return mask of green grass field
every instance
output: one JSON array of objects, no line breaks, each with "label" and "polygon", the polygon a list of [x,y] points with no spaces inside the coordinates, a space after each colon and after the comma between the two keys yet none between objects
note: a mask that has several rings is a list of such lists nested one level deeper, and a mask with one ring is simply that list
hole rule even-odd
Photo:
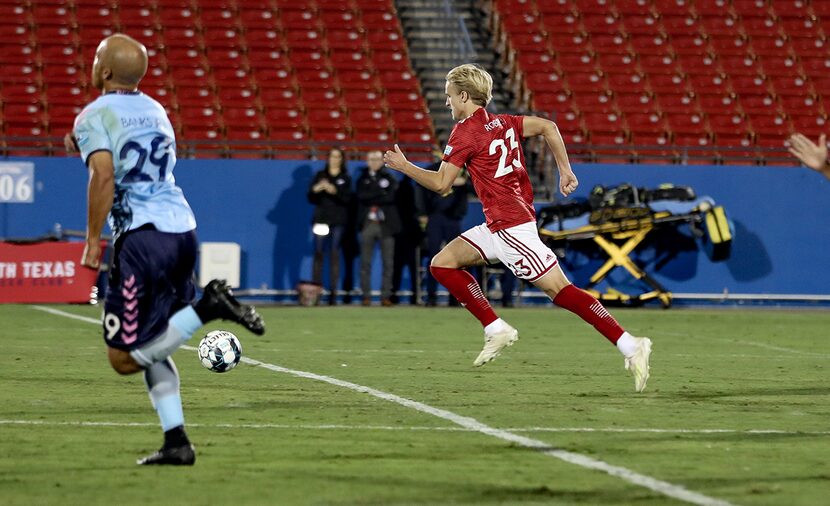
[{"label": "green grass field", "polygon": [[[652,378],[645,393],[635,394],[619,353],[589,327],[565,311],[552,309],[505,309],[502,315],[520,330],[521,340],[496,361],[478,370],[471,365],[482,344],[479,325],[462,309],[342,308],[262,308],[269,333],[257,338],[234,326],[220,323],[202,329],[226,328],[239,334],[248,358],[296,371],[307,371],[371,388],[475,420],[470,422],[535,440],[700,494],[705,504],[812,505],[830,503],[830,350],[829,311],[729,310],[616,310],[617,317],[633,334],[653,337]],[[227,374],[214,374],[200,367],[194,350],[176,352],[188,431],[199,455],[193,468],[138,468],[133,461],[159,447],[161,435],[140,375],[120,377],[108,367],[99,328],[89,322],[14,305],[0,307],[3,356],[0,368],[0,503],[5,505],[262,504],[603,504],[652,505],[685,503],[622,477],[568,463],[551,454],[459,425],[441,417],[342,386],[246,363]],[[53,309],[97,319],[100,308],[52,305]]]}]

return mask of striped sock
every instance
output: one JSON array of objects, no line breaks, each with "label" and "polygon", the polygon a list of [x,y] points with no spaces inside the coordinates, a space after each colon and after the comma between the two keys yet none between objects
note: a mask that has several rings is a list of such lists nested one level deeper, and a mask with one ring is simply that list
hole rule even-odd
[{"label": "striped sock", "polygon": [[593,326],[604,336],[615,345],[624,332],[624,330],[599,301],[589,294],[571,284],[569,284],[559,292],[553,300],[555,304],[576,314],[585,321]]},{"label": "striped sock", "polygon": [[448,289],[451,294],[469,311],[481,322],[482,326],[486,326],[498,319],[489,302],[483,293],[480,286],[473,276],[465,270],[431,266],[430,270],[435,279]]}]

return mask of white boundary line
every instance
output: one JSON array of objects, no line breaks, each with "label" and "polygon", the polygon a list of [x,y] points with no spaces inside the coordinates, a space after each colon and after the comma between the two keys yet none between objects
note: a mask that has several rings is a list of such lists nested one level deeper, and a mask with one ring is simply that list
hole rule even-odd
[{"label": "white boundary line", "polygon": [[[645,428],[538,427],[518,427],[502,429],[511,432],[531,433],[538,432],[561,433],[645,433],[698,435],[719,434],[768,435],[790,435],[819,436],[830,435],[830,431],[795,431],[775,429],[679,429]],[[456,426],[392,426],[370,425],[320,424],[263,424],[249,423],[227,424],[210,424],[188,423],[188,427],[199,428],[262,429],[287,430],[332,430],[355,431],[389,431],[412,432],[478,432],[472,429]],[[142,422],[82,421],[20,420],[0,420],[0,425],[59,426],[98,427],[156,427],[158,423]]]},{"label": "white boundary line", "polygon": [[[589,469],[597,470],[669,497],[700,506],[727,506],[732,503],[695,492],[678,485],[656,479],[652,477],[581,454],[555,448],[542,441],[526,437],[504,430],[488,426],[471,417],[467,417],[393,394],[331,377],[304,371],[295,370],[244,357],[242,361],[250,365],[293,376],[323,382],[357,392],[362,393],[449,421],[467,430],[481,433],[537,451],[560,460]],[[55,309],[42,306],[31,307],[54,315],[63,316],[95,324],[100,324],[99,320],[69,313]],[[183,349],[196,350],[190,346],[182,346]]]}]

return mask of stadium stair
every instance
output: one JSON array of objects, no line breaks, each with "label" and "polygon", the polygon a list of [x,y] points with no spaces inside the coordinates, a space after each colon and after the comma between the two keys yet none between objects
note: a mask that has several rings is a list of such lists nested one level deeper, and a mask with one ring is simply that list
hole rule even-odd
[{"label": "stadium stair", "polygon": [[483,17],[476,0],[397,0],[396,4],[409,47],[409,52],[413,66],[418,74],[440,144],[446,142],[454,123],[446,108],[444,84],[448,70],[460,64],[474,62],[480,64],[491,73],[496,81],[493,102],[489,109],[495,112],[512,111],[512,97],[501,85],[507,77],[500,71],[496,56],[491,46],[492,36],[482,21]]}]

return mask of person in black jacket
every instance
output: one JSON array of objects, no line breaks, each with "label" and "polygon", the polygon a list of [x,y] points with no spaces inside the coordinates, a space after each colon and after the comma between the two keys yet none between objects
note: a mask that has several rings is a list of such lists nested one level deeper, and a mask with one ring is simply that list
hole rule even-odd
[{"label": "person in black jacket", "polygon": [[361,285],[363,296],[363,305],[371,305],[371,266],[375,243],[380,243],[382,259],[382,282],[381,295],[382,305],[387,306],[391,305],[395,237],[401,230],[401,222],[395,199],[399,183],[397,179],[384,165],[382,152],[378,151],[370,151],[366,158],[367,164],[357,181],[357,197],[360,205],[358,219],[361,249]]},{"label": "person in black jacket", "polygon": [[335,305],[337,301],[337,291],[342,240],[348,219],[349,205],[353,196],[351,183],[351,179],[345,169],[345,155],[341,149],[334,148],[329,151],[326,166],[315,175],[307,194],[309,202],[315,205],[313,217],[313,226],[315,249],[313,265],[313,281],[321,285],[324,257],[327,252],[329,256],[330,278],[329,288],[330,292],[329,304]]},{"label": "person in black jacket", "polygon": [[[416,187],[415,204],[419,222],[426,234],[426,245],[425,258],[429,259],[440,251],[443,246],[461,234],[461,222],[468,210],[468,190],[466,173],[462,172],[453,183],[450,193],[443,196],[427,190],[421,186]],[[426,278],[427,306],[436,306],[437,282],[428,270]],[[431,170],[437,170],[440,165],[440,161],[428,167]],[[451,296],[450,303],[454,302]]]}]

